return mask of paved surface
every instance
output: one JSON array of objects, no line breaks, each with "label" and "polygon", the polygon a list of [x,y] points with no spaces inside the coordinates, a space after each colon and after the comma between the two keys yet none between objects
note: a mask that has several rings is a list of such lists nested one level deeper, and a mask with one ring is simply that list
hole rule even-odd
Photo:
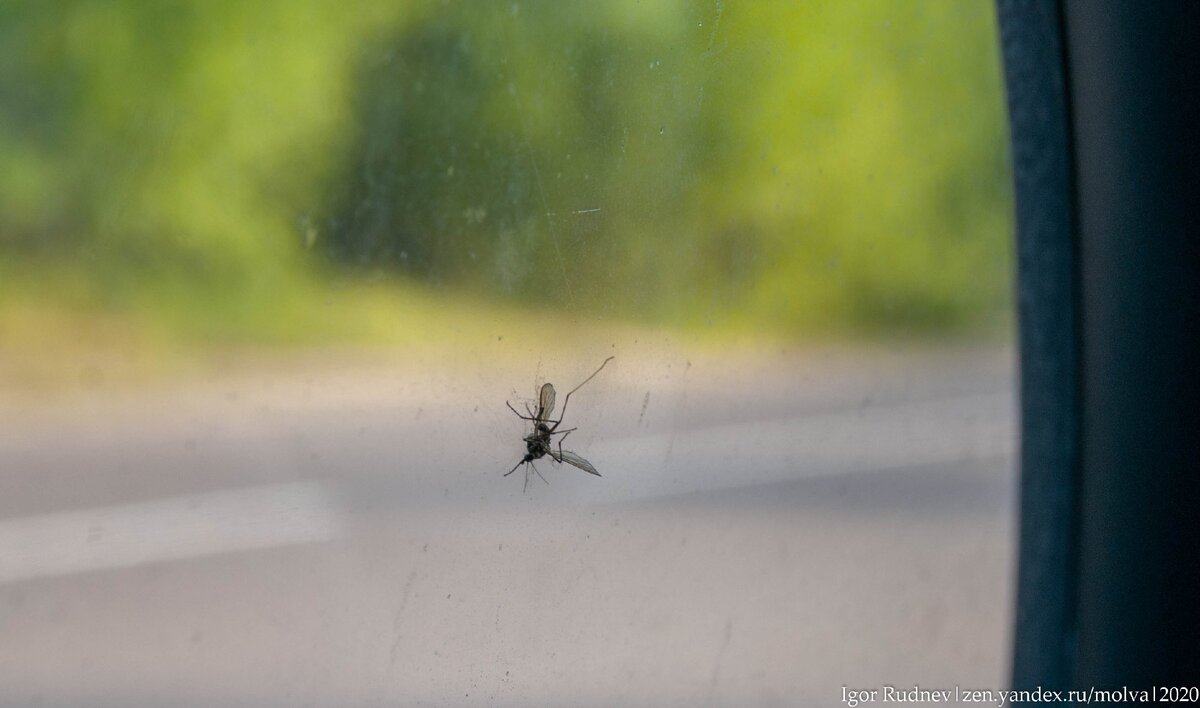
[{"label": "paved surface", "polygon": [[[544,462],[524,494],[522,473],[501,477],[521,456],[523,428],[502,402],[534,391],[534,373],[518,365],[428,361],[395,366],[307,366],[267,377],[244,373],[146,393],[108,392],[46,407],[9,407],[0,417],[0,704],[57,706],[278,705],[838,705],[843,687],[999,688],[1006,677],[1013,560],[1013,413],[1011,363],[1003,351],[898,351],[733,357],[678,352],[622,356],[571,400],[569,444],[602,471],[601,479]],[[561,395],[600,362],[583,357],[552,373]]]}]

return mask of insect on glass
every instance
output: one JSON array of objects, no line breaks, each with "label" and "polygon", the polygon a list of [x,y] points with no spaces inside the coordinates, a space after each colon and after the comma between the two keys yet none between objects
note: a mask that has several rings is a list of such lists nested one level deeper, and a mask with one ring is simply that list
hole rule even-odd
[{"label": "insect on glass", "polygon": [[[533,431],[524,438],[527,451],[523,458],[503,476],[509,476],[523,465],[527,465],[524,489],[528,487],[530,469],[544,481],[547,481],[532,463],[548,455],[557,463],[567,463],[593,475],[602,476],[590,462],[573,452],[563,449],[562,443],[575,428],[560,430],[571,395],[597,375],[613,357],[609,356],[595,372],[564,396],[563,405],[557,420],[551,420],[555,408],[556,392],[553,385],[549,383],[543,384],[539,391],[536,411],[530,410],[526,404],[526,415],[522,415],[506,400],[506,405],[521,419],[531,421],[534,425]],[[556,444],[553,435],[561,435]]]}]

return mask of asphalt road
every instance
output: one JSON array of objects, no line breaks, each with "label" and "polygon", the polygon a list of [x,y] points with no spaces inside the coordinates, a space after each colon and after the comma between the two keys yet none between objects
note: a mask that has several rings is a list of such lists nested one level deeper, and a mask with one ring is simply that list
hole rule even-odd
[{"label": "asphalt road", "polygon": [[[731,705],[840,705],[843,688],[1004,688],[1012,606],[1014,417],[1011,357],[1002,350],[894,350],[738,357],[677,351],[623,355],[571,400],[568,445],[602,471],[602,479],[543,460],[525,492],[523,472],[500,476],[521,458],[523,427],[502,402],[534,395],[536,369],[495,361],[410,361],[394,366],[329,359],[263,375],[246,372],[143,391],[104,391],[47,405],[13,404],[0,412],[0,700],[4,706]],[[539,366],[563,392],[597,366],[602,356]]]}]

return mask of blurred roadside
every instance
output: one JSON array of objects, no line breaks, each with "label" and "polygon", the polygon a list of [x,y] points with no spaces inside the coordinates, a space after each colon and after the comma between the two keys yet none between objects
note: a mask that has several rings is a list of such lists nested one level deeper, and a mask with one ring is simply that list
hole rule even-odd
[{"label": "blurred roadside", "polygon": [[[873,348],[697,348],[643,331],[638,336],[548,348],[493,339],[438,351],[329,351],[257,368],[241,355],[220,375],[79,393],[66,405],[10,410],[0,429],[0,695],[8,705],[292,705],[299,696],[315,705],[429,702],[490,705],[657,705],[829,703],[844,684],[1003,685],[1011,613],[1013,409],[1010,353],[1003,347],[937,348],[912,344]],[[549,463],[541,466],[550,484],[501,476],[523,452],[526,426],[503,406],[533,396],[539,380],[566,386],[585,377],[611,351],[618,358],[571,401],[571,446],[602,470],[603,479]]]},{"label": "blurred roadside", "polygon": [[912,3],[762,5],[534,2],[468,7],[427,1],[397,4],[266,1],[247,5],[186,1],[172,4],[8,2],[0,13],[0,381],[47,387],[152,378],[241,350],[446,344],[445,332],[497,329],[507,338],[562,336],[563,322],[616,321],[720,340],[756,337],[819,345],[829,341],[961,337],[1003,328],[1010,304],[1009,195],[999,68],[991,8],[974,4]]}]

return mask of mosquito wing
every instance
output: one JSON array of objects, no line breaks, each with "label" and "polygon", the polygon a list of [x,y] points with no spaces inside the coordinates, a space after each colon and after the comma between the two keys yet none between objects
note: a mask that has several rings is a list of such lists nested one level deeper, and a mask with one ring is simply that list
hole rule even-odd
[{"label": "mosquito wing", "polygon": [[591,463],[574,452],[563,450],[561,452],[552,450],[550,455],[559,463],[565,462],[593,475],[597,476],[601,476]]},{"label": "mosquito wing", "polygon": [[536,415],[537,421],[545,421],[550,419],[555,405],[556,393],[554,387],[551,383],[544,383],[540,390],[538,408]]}]

